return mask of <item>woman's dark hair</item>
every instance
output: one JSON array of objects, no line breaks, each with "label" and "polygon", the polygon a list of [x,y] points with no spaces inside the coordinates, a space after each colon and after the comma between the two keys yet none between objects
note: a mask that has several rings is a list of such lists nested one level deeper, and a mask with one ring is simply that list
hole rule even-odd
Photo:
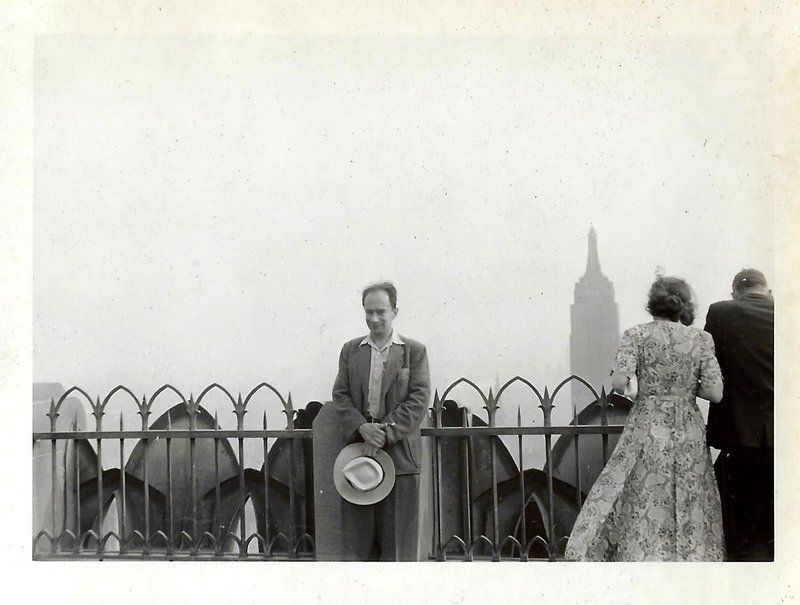
[{"label": "woman's dark hair", "polygon": [[652,284],[648,296],[647,310],[653,317],[664,318],[674,321],[679,321],[685,325],[691,325],[694,320],[694,306],[690,287],[684,280],[676,277],[661,277]]}]

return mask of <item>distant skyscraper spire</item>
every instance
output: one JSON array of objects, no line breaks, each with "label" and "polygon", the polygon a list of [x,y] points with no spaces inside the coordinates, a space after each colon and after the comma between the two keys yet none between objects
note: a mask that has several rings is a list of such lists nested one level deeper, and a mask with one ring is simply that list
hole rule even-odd
[{"label": "distant skyscraper spire", "polygon": [[[603,386],[608,393],[610,386],[609,374],[619,343],[619,319],[613,284],[601,271],[598,252],[597,234],[591,226],[588,235],[588,252],[586,272],[574,286],[574,302],[571,306],[570,371],[590,383],[599,392]],[[581,384],[573,382],[572,387],[573,400],[579,409],[593,399],[590,392]]]},{"label": "distant skyscraper spire", "polygon": [[590,226],[588,238],[588,253],[586,269],[586,274],[595,273],[601,273],[600,265],[597,246],[597,236],[593,226]]}]

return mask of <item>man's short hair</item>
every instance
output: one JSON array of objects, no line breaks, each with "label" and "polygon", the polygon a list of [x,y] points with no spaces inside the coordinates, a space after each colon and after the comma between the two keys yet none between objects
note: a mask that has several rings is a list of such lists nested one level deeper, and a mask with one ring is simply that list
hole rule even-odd
[{"label": "man's short hair", "polygon": [[363,307],[366,296],[372,292],[383,291],[388,295],[391,308],[395,310],[397,301],[397,291],[394,285],[389,280],[368,285],[362,292],[362,305]]},{"label": "man's short hair", "polygon": [[757,287],[767,287],[767,282],[763,273],[754,269],[744,269],[735,275],[732,284],[733,292],[742,292]]}]

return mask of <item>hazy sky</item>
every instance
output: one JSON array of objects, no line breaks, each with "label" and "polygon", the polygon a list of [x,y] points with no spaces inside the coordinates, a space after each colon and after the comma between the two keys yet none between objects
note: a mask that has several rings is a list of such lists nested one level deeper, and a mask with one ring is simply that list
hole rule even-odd
[{"label": "hazy sky", "polygon": [[697,293],[700,328],[709,302],[728,297],[733,273],[751,265],[773,277],[773,181],[769,169],[773,147],[767,86],[771,66],[761,49],[725,37],[716,49],[700,38],[628,39],[354,37],[43,37],[38,39],[35,63],[34,380],[77,384],[100,396],[119,383],[149,394],[166,381],[195,394],[212,381],[243,393],[266,379],[297,402],[328,399],[342,342],[365,332],[359,290],[372,280],[392,279],[399,289],[397,330],[428,345],[434,387],[441,389],[462,375],[486,385],[521,374],[542,387],[568,371],[569,311],[574,285],[585,269],[588,226],[596,227],[602,271],[614,282],[622,327],[647,320],[644,297],[658,265],[689,280]]}]

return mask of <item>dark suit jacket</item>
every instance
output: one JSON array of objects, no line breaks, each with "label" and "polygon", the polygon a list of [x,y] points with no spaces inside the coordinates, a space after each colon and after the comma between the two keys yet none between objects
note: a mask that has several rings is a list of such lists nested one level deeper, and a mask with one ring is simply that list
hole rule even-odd
[{"label": "dark suit jacket", "polygon": [[719,449],[728,449],[735,446],[759,447],[763,445],[773,447],[773,416],[774,402],[773,385],[774,333],[774,311],[772,298],[758,294],[749,294],[738,300],[728,300],[712,304],[708,312],[705,328],[713,337],[717,356],[724,379],[723,399],[718,404],[710,403],[707,431],[707,440],[709,445]]},{"label": "dark suit jacket", "polygon": [[[396,424],[386,430],[389,444],[385,447],[395,465],[396,475],[420,473],[421,457],[421,438],[419,426],[427,411],[430,398],[430,383],[427,353],[423,344],[403,336],[404,345],[392,344],[382,381],[381,392],[386,413],[381,422]],[[344,441],[356,441],[358,427],[367,421],[369,376],[371,356],[370,345],[360,345],[364,336],[348,341],[342,348],[339,360],[339,369],[333,389],[333,401],[338,413]]]}]

